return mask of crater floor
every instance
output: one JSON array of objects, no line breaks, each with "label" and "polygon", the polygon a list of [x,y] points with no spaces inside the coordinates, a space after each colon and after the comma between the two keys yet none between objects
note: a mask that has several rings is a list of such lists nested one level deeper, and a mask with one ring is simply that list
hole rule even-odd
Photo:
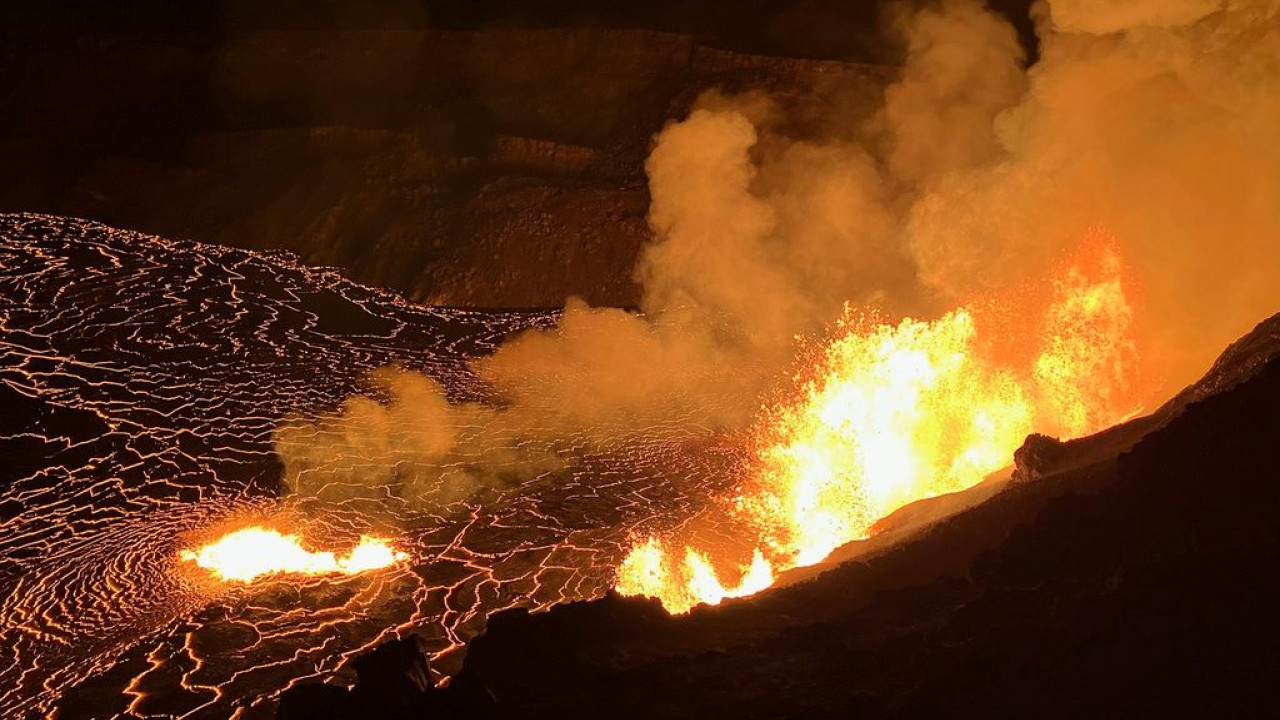
[{"label": "crater floor", "polygon": [[[85,221],[35,215],[0,216],[0,570],[0,717],[23,717],[57,710],[59,718],[270,717],[278,694],[295,682],[346,672],[344,662],[401,629],[413,628],[431,640],[434,669],[455,672],[463,643],[482,630],[486,616],[510,607],[538,608],[602,595],[630,538],[658,518],[690,517],[728,481],[735,452],[720,440],[656,427],[644,441],[606,451],[579,448],[566,464],[430,512],[391,505],[396,544],[413,559],[393,569],[339,580],[283,578],[244,586],[215,584],[177,560],[185,536],[238,518],[269,516],[282,505],[281,466],[272,449],[272,434],[286,415],[328,412],[362,389],[369,371],[393,363],[429,374],[457,397],[477,396],[466,359],[489,352],[511,332],[554,324],[555,312],[492,313],[413,306],[394,295],[353,284],[332,271],[303,267],[290,256],[223,248],[132,233]],[[305,536],[349,532],[361,522],[358,510],[311,512],[304,502],[293,504],[294,521]]]}]

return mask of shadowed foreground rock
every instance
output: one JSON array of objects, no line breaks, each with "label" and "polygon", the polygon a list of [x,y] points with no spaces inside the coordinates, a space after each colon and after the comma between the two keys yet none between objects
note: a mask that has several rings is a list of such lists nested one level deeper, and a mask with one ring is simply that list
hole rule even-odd
[{"label": "shadowed foreground rock", "polygon": [[1037,463],[1039,479],[1021,483],[881,554],[830,569],[811,581],[673,619],[652,601],[618,598],[561,606],[540,615],[517,610],[491,618],[488,631],[470,646],[459,687],[485,687],[495,703],[473,706],[474,715],[518,718],[639,718],[1272,717],[1278,701],[1280,584],[1271,568],[1280,549],[1276,440],[1280,435],[1280,321],[1278,315],[1232,346],[1204,380],[1152,415],[1091,438],[1052,446],[1052,462]]},{"label": "shadowed foreground rock", "polygon": [[357,658],[353,663],[358,679],[354,688],[350,690],[332,685],[314,683],[297,686],[283,694],[277,715],[280,720],[354,720],[358,718],[398,719],[471,717],[491,712],[492,698],[480,688],[474,690],[463,681],[445,693],[432,685],[426,645],[420,636],[412,633],[406,637],[385,642],[374,650]]}]

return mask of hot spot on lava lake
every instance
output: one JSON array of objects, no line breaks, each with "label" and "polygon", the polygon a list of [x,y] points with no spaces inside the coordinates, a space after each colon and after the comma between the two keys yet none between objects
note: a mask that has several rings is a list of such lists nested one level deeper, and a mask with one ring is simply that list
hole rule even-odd
[{"label": "hot spot on lava lake", "polygon": [[221,580],[248,583],[263,576],[285,574],[310,575],[354,575],[391,566],[407,559],[409,555],[393,548],[386,540],[366,535],[348,552],[338,555],[333,552],[307,550],[298,536],[258,526],[252,526],[230,532],[216,540],[195,549],[185,549],[180,552],[180,558],[208,571]]}]

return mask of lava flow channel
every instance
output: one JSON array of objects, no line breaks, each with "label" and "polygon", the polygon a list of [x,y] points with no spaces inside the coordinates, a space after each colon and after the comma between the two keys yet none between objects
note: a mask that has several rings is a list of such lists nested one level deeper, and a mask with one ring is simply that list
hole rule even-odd
[{"label": "lava flow channel", "polygon": [[[1047,285],[1049,301],[1040,307],[1025,294],[960,308],[929,322],[907,319],[890,325],[868,315],[848,314],[801,383],[797,397],[766,414],[755,431],[757,452],[748,477],[730,501],[729,513],[749,543],[749,561],[733,560],[733,550],[698,548],[651,536],[636,542],[618,570],[616,587],[622,594],[656,597],[673,613],[757,592],[773,584],[777,572],[818,563],[838,546],[870,536],[874,523],[911,502],[969,488],[1010,463],[1014,451],[1034,429],[1070,438],[1097,431],[1139,412],[1146,388],[1139,379],[1132,307],[1116,243],[1100,232],[1085,241],[1078,252]],[[737,565],[738,581],[726,585],[716,570]],[[1041,318],[1034,329],[1015,327],[1018,316]]]}]

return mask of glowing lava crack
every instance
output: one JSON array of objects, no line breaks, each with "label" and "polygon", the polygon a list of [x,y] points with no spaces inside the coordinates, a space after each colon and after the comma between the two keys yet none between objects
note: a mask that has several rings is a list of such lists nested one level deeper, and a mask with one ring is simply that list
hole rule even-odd
[{"label": "glowing lava crack", "polygon": [[352,575],[387,567],[407,559],[408,554],[396,550],[384,540],[365,535],[350,553],[340,557],[331,552],[316,552],[305,549],[297,535],[285,535],[275,530],[259,527],[248,527],[228,534],[219,540],[195,550],[182,550],[180,558],[206,569],[222,580],[248,583],[262,576],[287,573],[309,575],[343,574]]}]

